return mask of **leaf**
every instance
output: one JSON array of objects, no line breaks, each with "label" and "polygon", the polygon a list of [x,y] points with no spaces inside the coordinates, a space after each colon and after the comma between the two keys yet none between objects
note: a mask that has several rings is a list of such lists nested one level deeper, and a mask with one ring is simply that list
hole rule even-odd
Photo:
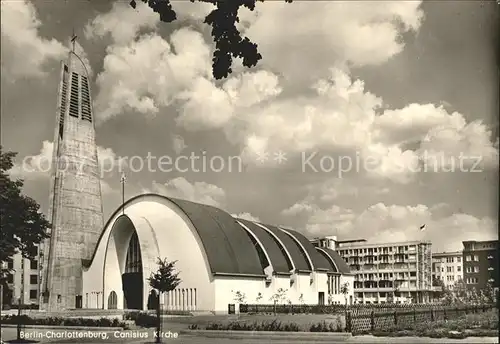
[{"label": "leaf", "polygon": [[[23,257],[30,259],[36,258],[37,250],[37,245],[45,239],[49,237],[48,231],[51,227],[51,225],[40,211],[40,206],[34,199],[22,194],[23,180],[11,180],[8,172],[14,165],[15,152],[3,152],[0,145],[0,221],[1,225],[0,238],[0,264],[4,264],[17,253],[21,253]],[[7,277],[8,271],[2,269],[0,276],[1,281]]]},{"label": "leaf", "polygon": [[[258,47],[256,43],[251,42],[249,38],[241,36],[241,32],[235,27],[239,20],[238,14],[239,10],[242,6],[253,12],[257,0],[199,0],[197,1],[213,4],[216,8],[207,15],[204,22],[212,27],[211,34],[214,40],[215,48],[212,59],[212,71],[215,79],[222,79],[227,77],[232,71],[233,58],[241,58],[245,67],[254,67],[262,59],[262,55],[258,51]],[[159,13],[161,22],[170,23],[177,19],[176,14],[171,5],[170,0],[141,0],[149,6],[154,12]],[[136,1],[132,0],[129,5],[135,9],[136,7]],[[285,0],[286,3],[291,3],[293,0]]]}]

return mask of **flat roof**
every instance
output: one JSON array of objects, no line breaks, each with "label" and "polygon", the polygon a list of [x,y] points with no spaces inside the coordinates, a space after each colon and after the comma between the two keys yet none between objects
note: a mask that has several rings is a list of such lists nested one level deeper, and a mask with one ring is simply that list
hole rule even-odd
[{"label": "flat roof", "polygon": [[450,256],[461,255],[464,253],[461,251],[455,251],[451,252],[440,252],[432,253],[433,258],[434,257],[443,256]]},{"label": "flat roof", "polygon": [[403,242],[392,242],[384,243],[366,242],[358,243],[356,242],[344,244],[340,244],[337,249],[346,248],[359,248],[376,247],[397,246],[408,245],[429,244],[433,244],[429,241],[407,241]]}]

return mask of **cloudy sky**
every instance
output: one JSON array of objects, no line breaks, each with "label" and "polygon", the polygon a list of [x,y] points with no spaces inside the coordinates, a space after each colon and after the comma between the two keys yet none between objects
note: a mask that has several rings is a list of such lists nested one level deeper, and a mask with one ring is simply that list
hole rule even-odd
[{"label": "cloudy sky", "polygon": [[[211,10],[210,5],[174,2],[179,20],[171,24],[160,23],[158,16],[140,3],[135,11],[124,2],[1,0],[1,84],[2,146],[19,154],[12,175],[26,179],[25,192],[36,199],[46,213],[50,186],[47,172],[27,168],[43,165],[51,155],[60,59],[64,59],[73,27],[78,35],[79,51],[90,63],[99,157],[111,172],[102,171],[105,217],[120,205],[120,169],[127,171],[126,198],[145,192],[155,192],[218,206],[233,214],[295,228],[311,237],[336,234],[341,239],[363,238],[374,241],[431,240],[436,251],[461,249],[461,240],[497,238],[498,142],[498,76],[495,49],[499,7],[493,2],[469,1],[420,1],[374,2],[307,1],[288,4],[276,1],[258,4],[255,12],[241,11],[240,30],[258,45],[263,58],[255,69],[245,69],[237,61],[233,73],[227,80],[215,81],[211,74],[212,39],[202,18]],[[157,158],[164,156],[179,162],[176,168],[159,170]],[[201,158],[192,163],[178,158],[192,155]],[[148,154],[152,163],[139,171],[141,160],[147,164]],[[426,231],[417,230],[426,223]]]}]

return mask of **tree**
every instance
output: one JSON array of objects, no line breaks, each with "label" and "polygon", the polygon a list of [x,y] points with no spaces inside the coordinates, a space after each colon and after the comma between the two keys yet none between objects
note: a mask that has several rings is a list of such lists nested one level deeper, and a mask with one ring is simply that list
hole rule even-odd
[{"label": "tree", "polygon": [[452,294],[450,290],[445,284],[443,280],[439,278],[433,278],[432,285],[434,287],[435,287],[433,291],[433,295],[435,299],[444,299],[448,304],[453,299],[451,296]]},{"label": "tree", "polygon": [[3,283],[11,269],[4,268],[5,263],[17,253],[21,253],[24,258],[34,259],[37,251],[37,245],[49,236],[47,232],[51,225],[40,211],[40,206],[36,201],[29,197],[22,194],[23,180],[17,180],[13,181],[7,173],[13,166],[16,153],[12,152],[3,152],[1,145],[0,147],[0,222],[2,227],[0,233],[0,264],[1,268],[0,279]]},{"label": "tree", "polygon": [[[204,22],[212,27],[212,34],[215,44],[215,50],[213,54],[212,63],[213,76],[217,79],[222,79],[227,77],[232,71],[231,67],[234,58],[242,58],[244,67],[254,67],[262,57],[257,48],[257,44],[253,43],[246,37],[242,37],[240,32],[235,26],[239,21],[238,12],[241,7],[245,7],[253,12],[257,1],[263,2],[263,0],[199,0],[197,1],[213,4],[216,8],[207,15]],[[141,0],[149,6],[152,10],[160,15],[160,20],[166,23],[170,23],[176,20],[177,16],[172,7],[170,0]],[[129,5],[135,9],[137,4],[136,0],[132,0]],[[286,2],[291,4],[292,0],[284,0]],[[192,3],[196,0],[190,0]]]},{"label": "tree", "polygon": [[238,303],[239,304],[245,304],[246,298],[246,294],[239,291],[233,292],[235,291],[231,291],[234,295],[234,301]]},{"label": "tree", "polygon": [[274,304],[276,304],[279,302],[280,302],[284,303],[286,299],[287,299],[286,294],[288,290],[287,289],[279,288],[276,292],[276,293],[271,296],[270,300],[273,301]]},{"label": "tree", "polygon": [[347,309],[348,307],[347,296],[349,292],[349,284],[347,281],[340,286],[340,293],[344,295],[345,303],[345,318],[347,322],[347,313],[348,313]]},{"label": "tree", "polygon": [[347,308],[347,297],[349,293],[349,282],[346,282],[342,284],[340,288],[340,293],[344,295],[346,308]]},{"label": "tree", "polygon": [[175,265],[177,261],[169,262],[166,258],[164,259],[158,258],[157,263],[158,267],[157,271],[152,273],[148,280],[150,286],[158,292],[157,316],[156,343],[161,343],[161,336],[160,332],[161,328],[160,303],[161,297],[163,293],[172,291],[179,285],[181,281],[179,277],[179,272],[176,272]]}]

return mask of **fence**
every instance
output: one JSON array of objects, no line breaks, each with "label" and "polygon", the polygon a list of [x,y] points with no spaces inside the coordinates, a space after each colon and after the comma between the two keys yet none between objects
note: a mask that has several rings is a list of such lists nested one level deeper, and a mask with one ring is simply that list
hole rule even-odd
[{"label": "fence", "polygon": [[240,304],[239,309],[240,313],[247,314],[263,313],[274,314],[346,314],[346,331],[354,333],[364,333],[393,328],[395,326],[408,326],[420,322],[456,319],[467,314],[484,312],[488,310],[496,308],[496,305],[466,305],[422,304],[359,304],[349,305],[346,309],[345,305],[312,305],[272,304],[257,305],[255,304]]},{"label": "fence", "polygon": [[389,329],[398,326],[409,326],[419,322],[425,322],[443,320],[450,320],[459,318],[467,314],[483,312],[496,308],[495,305],[462,305],[458,306],[448,305],[416,304],[413,305],[397,305],[397,307],[390,307],[383,305],[369,305],[372,307],[353,307],[348,310],[346,321],[346,331],[354,333],[367,333],[379,330]]}]

